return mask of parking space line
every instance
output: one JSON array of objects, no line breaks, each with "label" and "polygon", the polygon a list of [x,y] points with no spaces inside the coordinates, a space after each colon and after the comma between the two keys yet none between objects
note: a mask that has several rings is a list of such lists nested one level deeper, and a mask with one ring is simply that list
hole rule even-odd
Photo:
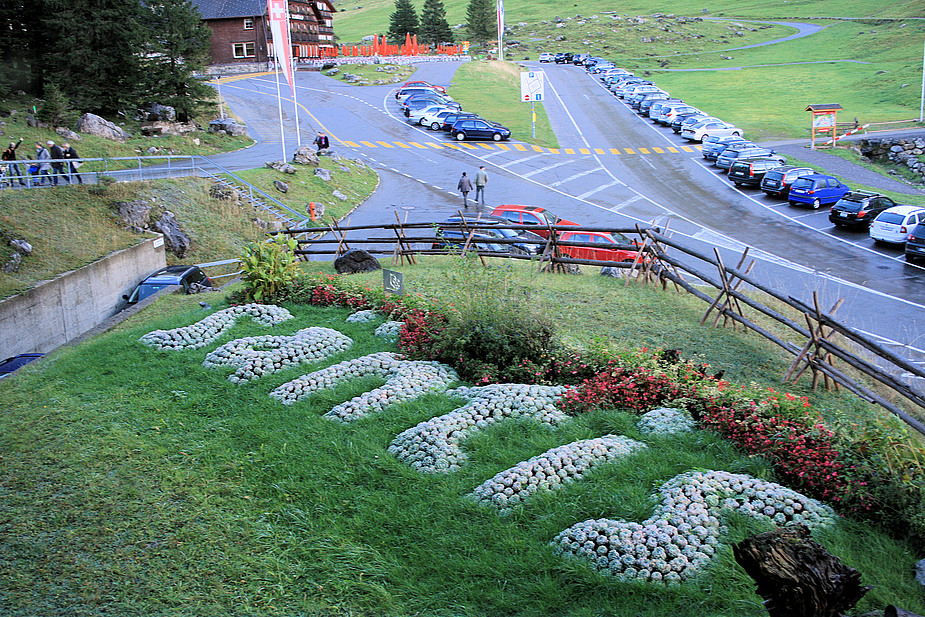
[{"label": "parking space line", "polygon": [[393,146],[387,142],[381,141],[377,141],[376,143],[381,145],[386,148],[394,148],[394,146]]},{"label": "parking space line", "polygon": [[[611,182],[600,186],[596,188],[586,192],[578,196],[579,199],[585,199],[590,196],[613,186],[618,185],[623,185],[622,181],[616,180]],[[637,197],[641,199],[638,195]]]},{"label": "parking space line", "polygon": [[633,203],[637,201],[645,199],[641,194],[637,194],[632,197],[617,205],[609,209],[609,210],[613,212],[617,212],[624,207]]},{"label": "parking space line", "polygon": [[599,171],[603,171],[605,169],[602,167],[597,167],[595,168],[589,169],[578,173],[551,184],[548,186],[556,187],[568,182]]},{"label": "parking space line", "polygon": [[571,164],[573,160],[567,159],[539,169],[537,169],[520,175],[528,178],[533,176],[553,169],[559,167],[563,165]]}]

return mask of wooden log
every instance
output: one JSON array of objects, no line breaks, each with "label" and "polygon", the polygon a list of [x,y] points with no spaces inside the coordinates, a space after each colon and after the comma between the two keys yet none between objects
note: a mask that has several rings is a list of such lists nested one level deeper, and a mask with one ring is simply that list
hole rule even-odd
[{"label": "wooden log", "polygon": [[861,573],[846,565],[810,537],[810,531],[805,525],[799,524],[753,536],[733,546],[734,559],[757,583],[757,593],[764,599],[763,603],[770,617],[839,617],[854,606],[873,587],[860,585]]}]

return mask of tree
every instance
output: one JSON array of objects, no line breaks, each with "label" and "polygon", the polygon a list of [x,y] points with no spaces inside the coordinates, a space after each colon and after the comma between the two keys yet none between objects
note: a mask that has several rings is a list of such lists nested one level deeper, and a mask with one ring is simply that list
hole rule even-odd
[{"label": "tree", "polygon": [[404,43],[407,34],[413,35],[418,33],[418,18],[411,0],[395,0],[395,11],[390,16],[390,26],[387,34],[390,42],[399,44]]},{"label": "tree", "polygon": [[442,0],[425,0],[421,15],[419,35],[420,42],[434,45],[453,41],[453,34],[446,18],[446,12]]},{"label": "tree", "polygon": [[41,94],[42,77],[41,62],[43,43],[42,19],[45,13],[43,0],[31,3],[15,0],[0,0],[0,64],[4,68],[0,73],[0,96],[5,96],[17,90],[22,90],[35,94]]},{"label": "tree", "polygon": [[202,23],[200,14],[189,0],[162,0],[157,4],[148,4],[147,9],[151,16],[146,22],[148,33],[144,61],[144,87],[142,93],[147,96],[147,102],[154,102],[175,107],[179,121],[187,121],[212,93],[213,89],[192,76],[192,72],[202,68],[208,60],[211,30]]},{"label": "tree", "polygon": [[497,35],[496,14],[496,8],[493,0],[470,0],[467,9],[467,30],[472,41],[479,43],[484,45],[487,41],[495,39]]}]

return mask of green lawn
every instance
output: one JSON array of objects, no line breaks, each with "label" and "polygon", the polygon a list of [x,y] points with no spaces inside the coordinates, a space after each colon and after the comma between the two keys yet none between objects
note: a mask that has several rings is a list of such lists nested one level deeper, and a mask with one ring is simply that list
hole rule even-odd
[{"label": "green lawn", "polygon": [[[616,409],[579,416],[553,431],[527,421],[500,423],[463,444],[470,458],[458,473],[424,476],[396,460],[386,448],[402,430],[460,406],[460,400],[433,394],[349,424],[336,424],[319,416],[334,405],[382,382],[368,378],[343,385],[287,407],[266,396],[271,389],[313,369],[306,364],[241,385],[227,381],[228,370],[203,368],[206,352],[231,339],[319,326],[337,329],[354,339],[354,346],[317,366],[395,347],[372,335],[374,325],[344,323],[347,310],[288,306],[296,318],[270,329],[242,320],[213,344],[193,351],[157,351],[137,340],[150,330],[192,324],[208,314],[198,304],[202,297],[168,296],[100,338],[58,351],[0,384],[0,483],[4,504],[0,511],[0,599],[8,615],[371,615],[680,615],[741,615],[762,610],[750,579],[736,566],[726,543],[701,578],[676,588],[616,583],[577,561],[555,556],[548,543],[558,532],[581,520],[606,516],[640,522],[652,514],[652,489],[689,469],[721,469],[772,479],[767,462],[741,456],[718,437],[705,433],[661,439],[640,435],[633,415]],[[702,310],[688,298],[598,277],[541,277],[525,270],[506,284],[530,287],[564,323],[564,336],[576,344],[606,344],[629,350],[645,345],[671,346],[730,371],[734,379],[776,382],[784,360],[766,345],[733,332],[692,325]],[[503,517],[464,498],[479,482],[551,447],[610,432],[647,442],[649,449]],[[858,613],[893,604],[923,613],[925,606],[908,567],[919,556],[868,526],[845,521],[814,536],[875,586],[858,607]],[[452,266],[453,260],[428,260],[404,271],[408,294],[443,289],[461,297],[476,284],[498,289],[499,271],[480,273]],[[739,516],[729,518],[728,543],[767,527]],[[870,414],[844,395],[819,394],[813,404]],[[226,306],[217,295],[207,297],[214,310]],[[382,274],[366,276],[372,286]]]}]

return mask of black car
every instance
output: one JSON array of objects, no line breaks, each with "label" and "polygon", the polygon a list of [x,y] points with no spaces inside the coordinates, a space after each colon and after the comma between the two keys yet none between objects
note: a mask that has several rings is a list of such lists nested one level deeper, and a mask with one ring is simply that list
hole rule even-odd
[{"label": "black car", "polygon": [[905,259],[910,262],[914,261],[921,258],[925,258],[925,224],[917,224],[907,238],[905,246]]},{"label": "black car", "polygon": [[511,130],[496,123],[490,122],[481,118],[469,118],[457,121],[453,126],[450,131],[451,136],[458,141],[463,141],[467,139],[490,139],[494,141],[500,141],[509,139],[511,135]]},{"label": "black car", "polygon": [[45,355],[41,353],[25,353],[0,361],[0,379],[4,378],[11,374],[23,366]]},{"label": "black car", "polygon": [[868,228],[871,222],[878,214],[891,207],[898,205],[892,199],[878,193],[862,191],[849,191],[831,207],[829,217],[830,222],[839,227],[855,227]]},{"label": "black car", "polygon": [[440,223],[438,234],[449,239],[459,237],[458,232],[464,231],[464,225],[479,224],[480,226],[491,225],[492,227],[478,229],[475,233],[481,236],[488,236],[498,239],[517,239],[530,241],[522,243],[502,244],[505,252],[524,255],[539,255],[544,248],[545,240],[539,235],[533,232],[525,230],[515,230],[508,227],[512,222],[500,216],[472,214],[463,214],[461,218],[458,214],[451,217]]},{"label": "black car", "polygon": [[442,130],[446,132],[450,132],[454,123],[460,120],[470,118],[479,118],[478,114],[467,112],[456,112],[445,117],[443,121]]},{"label": "black car", "polygon": [[764,176],[761,182],[760,187],[767,195],[779,197],[786,199],[789,194],[790,187],[795,179],[801,176],[815,173],[812,168],[795,166],[782,166],[767,172]]},{"label": "black car", "polygon": [[176,285],[182,287],[185,293],[189,293],[195,286],[206,287],[212,287],[212,282],[198,266],[182,265],[174,265],[161,268],[144,279],[130,295],[123,295],[123,299],[129,304],[134,304],[152,295],[158,291],[170,285]]},{"label": "black car", "polygon": [[725,150],[719,154],[713,165],[727,172],[735,161],[739,159],[763,157],[773,158],[779,161],[778,165],[784,165],[786,160],[783,156],[775,155],[773,150],[756,146],[746,146],[736,145]]},{"label": "black car", "polygon": [[555,55],[554,60],[555,64],[568,63],[572,63],[574,55],[569,52],[560,52]]},{"label": "black car", "polygon": [[773,169],[781,167],[781,163],[779,157],[756,157],[754,158],[738,159],[732,163],[727,176],[737,186],[743,185],[750,186],[759,186],[766,173]]}]

